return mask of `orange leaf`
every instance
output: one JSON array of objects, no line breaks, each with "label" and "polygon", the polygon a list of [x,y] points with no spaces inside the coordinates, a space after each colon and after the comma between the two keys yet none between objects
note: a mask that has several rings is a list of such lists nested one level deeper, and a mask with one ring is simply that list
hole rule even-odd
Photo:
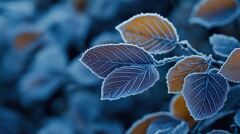
[{"label": "orange leaf", "polygon": [[160,112],[156,113],[150,114],[146,116],[145,116],[134,124],[127,132],[127,134],[144,134],[146,133],[148,128],[151,123],[157,119],[158,119],[158,118],[162,113],[163,112]]},{"label": "orange leaf", "polygon": [[39,38],[40,34],[41,33],[31,32],[26,32],[19,34],[15,39],[15,47],[18,49],[25,48],[29,43],[33,42]]},{"label": "orange leaf", "polygon": [[227,60],[221,68],[219,72],[222,75],[229,80],[235,82],[240,83],[240,48],[235,48],[237,49],[234,49]]},{"label": "orange leaf", "polygon": [[187,108],[186,103],[182,95],[175,95],[172,99],[172,100],[170,104],[170,112],[177,118],[185,121],[188,122],[188,123],[190,127],[194,125],[196,123],[192,116],[190,114],[189,110]]},{"label": "orange leaf", "polygon": [[179,40],[179,38],[175,29],[171,22],[170,22],[165,18],[157,14],[149,13],[145,13],[147,14],[143,14],[137,15],[124,22],[116,27],[116,29],[120,32],[122,37],[126,43],[132,44],[137,46],[142,47],[149,52],[154,53],[160,54],[162,53],[166,53],[172,50],[176,47],[177,43]]},{"label": "orange leaf", "polygon": [[178,62],[175,66],[170,69],[167,75],[168,92],[171,93],[176,93],[181,91],[183,87],[184,82],[184,78],[188,75],[195,72],[205,72],[208,68],[208,61],[202,57],[198,56],[190,56]]}]

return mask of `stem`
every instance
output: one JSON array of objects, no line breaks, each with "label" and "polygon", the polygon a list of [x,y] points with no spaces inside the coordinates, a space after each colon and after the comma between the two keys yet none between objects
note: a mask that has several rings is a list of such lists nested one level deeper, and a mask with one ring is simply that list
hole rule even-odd
[{"label": "stem", "polygon": [[[184,41],[180,41],[178,44],[182,47],[181,48],[195,55],[197,55],[207,57],[206,55],[200,52],[193,48],[187,40],[182,40]],[[212,62],[211,63],[219,67],[220,67],[225,63],[222,61],[216,60],[212,58],[211,54],[208,59]]]},{"label": "stem", "polygon": [[212,61],[212,65],[213,64],[217,66],[221,66],[220,67],[225,63],[223,61],[219,61],[219,60],[212,59],[211,63]]},{"label": "stem", "polygon": [[197,50],[193,48],[187,40],[182,40],[184,41],[180,41],[178,44],[182,47],[181,48],[195,55],[205,56],[206,55],[202,53],[197,51]]},{"label": "stem", "polygon": [[167,58],[162,59],[164,60],[156,61],[156,66],[162,66],[168,63],[175,62],[180,60],[184,58],[185,58],[185,56],[181,56],[177,57],[179,56],[173,56],[175,57]]}]

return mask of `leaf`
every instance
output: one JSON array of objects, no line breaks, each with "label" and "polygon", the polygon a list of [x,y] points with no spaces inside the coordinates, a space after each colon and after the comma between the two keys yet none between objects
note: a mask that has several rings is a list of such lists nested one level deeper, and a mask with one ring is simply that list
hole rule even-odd
[{"label": "leaf", "polygon": [[240,12],[239,11],[239,4],[237,0],[202,0],[197,4],[195,5],[194,9],[190,18],[190,23],[197,24],[199,24],[207,28],[217,27],[219,26],[223,26],[230,23],[235,19],[237,18]]},{"label": "leaf", "polygon": [[[173,117],[167,112],[156,112],[158,113],[153,113],[146,115],[141,119],[137,121],[130,127],[126,133],[127,134],[142,134],[151,133],[152,129],[154,131],[156,128],[157,126],[158,130],[158,131],[167,132],[171,132],[173,133],[181,129],[183,130],[181,131],[188,131],[188,127],[185,122],[181,122],[181,121],[176,119]],[[158,127],[159,122],[160,124],[162,124]],[[160,123],[165,123],[163,124]],[[154,126],[157,125],[156,127]]]},{"label": "leaf", "polygon": [[223,106],[226,100],[229,87],[227,80],[225,78],[218,74],[208,73],[195,73],[188,75],[185,79],[184,85],[182,93],[185,100],[190,113],[195,120],[202,120],[211,117],[217,113]]},{"label": "leaf", "polygon": [[100,101],[98,98],[98,96],[93,93],[86,92],[82,90],[81,90],[77,92],[73,92],[68,96],[72,96],[68,98],[68,117],[70,117],[70,120],[73,121],[74,124],[88,123],[92,122],[97,118],[99,117],[101,112],[100,113],[101,106]]},{"label": "leaf", "polygon": [[209,38],[210,42],[213,46],[213,50],[216,54],[224,57],[228,57],[231,52],[236,48],[239,48],[240,46],[240,45],[237,39],[233,37],[220,34],[215,34],[213,35]]},{"label": "leaf", "polygon": [[145,14],[141,14],[137,15],[122,23],[117,26],[116,28],[120,33],[123,39],[126,43],[130,43],[137,46],[142,47],[149,52],[156,54],[166,53],[172,50],[176,47],[177,43],[179,40],[179,38],[175,28],[171,22],[170,22],[165,18],[157,14],[151,13],[147,13]]},{"label": "leaf", "polygon": [[235,117],[234,115],[234,120],[236,124],[240,127],[240,112],[239,112],[237,113],[236,113]]},{"label": "leaf", "polygon": [[188,109],[187,108],[186,103],[182,95],[180,93],[179,95],[175,95],[172,99],[170,105],[170,111],[172,114],[173,115],[177,118],[185,121],[188,122],[189,126],[193,126],[196,123],[190,114]]},{"label": "leaf", "polygon": [[184,82],[184,78],[188,75],[195,72],[205,72],[208,68],[208,62],[205,58],[198,56],[190,56],[178,62],[175,66],[171,68],[167,74],[167,78],[168,92],[171,93],[176,93],[181,91],[183,87]]},{"label": "leaf", "polygon": [[63,79],[63,75],[56,74],[39,71],[31,71],[22,76],[22,78],[19,83],[18,91],[24,104],[29,104],[32,102],[36,102],[45,101],[49,99],[59,88],[61,85]]},{"label": "leaf", "polygon": [[142,49],[138,47],[132,45],[120,44],[114,45],[116,44],[108,44],[106,45],[101,45],[94,47],[90,49],[85,52],[80,60],[93,72],[97,75],[102,78],[104,78],[110,73],[117,68],[124,67],[122,66],[141,65],[153,65],[155,61],[153,57],[145,51]]},{"label": "leaf", "polygon": [[33,70],[44,71],[48,71],[52,73],[53,72],[64,72],[65,69],[68,61],[67,55],[63,49],[61,47],[57,46],[48,46],[41,50],[36,56],[33,63],[32,68]]},{"label": "leaf", "polygon": [[35,32],[37,31],[27,32],[28,31],[20,33],[18,36],[17,35],[14,41],[14,44],[17,49],[25,48],[26,46],[35,41],[41,36],[41,33]]},{"label": "leaf", "polygon": [[240,83],[240,48],[235,48],[237,49],[234,49],[230,55],[227,60],[221,68],[219,72],[222,75],[227,79],[230,81],[231,81],[235,82]]},{"label": "leaf", "polygon": [[143,117],[137,121],[127,130],[126,134],[146,134],[148,126],[162,114],[162,112],[158,112],[154,113],[148,114]]},{"label": "leaf", "polygon": [[[223,124],[222,121],[222,120],[226,120],[228,117],[232,117],[232,114],[235,112],[232,110],[224,111],[220,110],[222,111],[218,112],[219,113],[215,115],[210,118],[207,119],[200,122],[197,122],[201,124],[199,125],[197,124],[196,126],[198,125],[198,127],[197,128],[195,127],[197,129],[198,129],[199,132],[203,132],[209,130],[209,128],[212,128],[212,126],[216,126],[218,123]],[[226,107],[226,102],[225,105]]]},{"label": "leaf", "polygon": [[129,96],[141,93],[145,91],[151,87],[155,84],[155,82],[159,80],[159,76],[158,72],[155,68],[154,66],[125,66],[115,70],[108,75],[104,81],[102,87],[102,94],[101,99],[104,100],[108,99],[109,100],[114,100]]},{"label": "leaf", "polygon": [[232,134],[228,132],[229,131],[221,130],[213,130],[210,132],[206,134]]},{"label": "leaf", "polygon": [[43,126],[38,130],[37,134],[48,134],[52,133],[63,134],[73,134],[74,132],[74,128],[71,123],[71,122],[64,118],[60,117],[56,118],[52,118],[48,119],[45,121]]},{"label": "leaf", "polygon": [[183,134],[187,134],[187,133],[189,129],[187,123],[183,121],[178,120],[173,117],[168,113],[164,113],[157,118],[159,119],[154,120],[149,126],[147,130],[147,133],[145,134],[166,134],[164,133],[173,134],[177,134],[175,133]]},{"label": "leaf", "polygon": [[[76,59],[73,59],[71,63],[68,66],[66,70],[67,75],[68,73],[68,78],[69,78],[75,82],[80,86],[84,86],[86,87],[99,85],[100,80],[99,79],[96,75],[95,75],[85,66],[81,63],[80,64],[78,58],[74,58]],[[83,77],[84,75],[84,79]]]},{"label": "leaf", "polygon": [[240,94],[240,86],[234,86],[232,87],[231,87],[228,93],[227,98],[227,102],[226,100],[225,105],[222,110],[225,111],[229,111],[234,109],[237,110],[240,108],[239,101],[240,103],[240,96],[239,98]]}]

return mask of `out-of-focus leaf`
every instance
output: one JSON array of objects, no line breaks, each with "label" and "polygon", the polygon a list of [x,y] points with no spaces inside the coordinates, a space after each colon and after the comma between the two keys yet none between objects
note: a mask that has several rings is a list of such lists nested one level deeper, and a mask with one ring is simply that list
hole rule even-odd
[{"label": "out-of-focus leaf", "polygon": [[75,133],[73,128],[69,121],[65,120],[67,119],[57,118],[53,118],[55,119],[49,119],[43,127],[41,128],[40,129],[37,133],[38,134],[73,134]]},{"label": "out-of-focus leaf", "polygon": [[121,124],[117,122],[96,122],[98,123],[93,123],[88,126],[90,127],[85,128],[84,132],[85,130],[84,134],[100,134],[98,133],[102,134],[100,133],[105,134],[123,134],[124,132],[123,133],[123,128]]},{"label": "out-of-focus leaf", "polygon": [[201,125],[196,124],[196,126],[199,126],[195,129],[198,129],[200,132],[203,131],[207,130],[210,126],[212,126],[217,123],[218,123],[223,124],[219,122],[221,122],[221,120],[223,120],[229,116],[232,117],[231,115],[235,112],[232,110],[224,111],[220,110],[222,111],[218,112],[218,114],[216,114],[210,118],[209,118],[205,120],[200,121],[202,122],[197,122],[201,124]]},{"label": "out-of-focus leaf", "polygon": [[239,8],[239,4],[238,0],[202,0],[197,4],[196,4],[192,13],[190,20],[191,23],[194,23],[199,24],[206,27],[206,28],[210,28],[219,26],[223,26],[230,23],[235,19],[236,19],[240,12]]},{"label": "out-of-focus leaf", "polygon": [[167,134],[165,133],[172,134],[178,134],[176,133],[183,134],[187,134],[187,133],[189,129],[187,123],[183,121],[176,120],[175,118],[170,115],[166,114],[167,115],[162,115],[157,119],[150,124],[147,130],[147,134]]},{"label": "out-of-focus leaf", "polygon": [[188,132],[188,127],[186,123],[182,121],[176,119],[166,112],[158,112],[156,113],[148,114],[141,119],[137,121],[130,127],[126,133],[127,134],[144,134],[149,133],[149,134],[153,132],[154,134],[155,132],[158,134],[166,132],[171,133],[180,133],[184,134]]},{"label": "out-of-focus leaf", "polygon": [[225,111],[230,111],[232,109],[236,109],[237,111],[240,107],[240,97],[237,96],[240,96],[240,87],[238,86],[234,86],[232,87],[231,87],[229,91],[227,96],[227,100],[222,110]]},{"label": "out-of-focus leaf", "polygon": [[157,113],[153,113],[146,115],[137,121],[130,127],[126,133],[127,134],[146,134],[148,128],[151,123],[159,118],[163,113],[161,112],[155,112]]},{"label": "out-of-focus leaf", "polygon": [[67,72],[70,78],[71,79],[75,82],[80,86],[94,86],[98,85],[100,81],[99,82],[99,78],[95,75],[86,67],[81,63],[79,63],[79,58],[75,58],[70,64],[67,69]]},{"label": "out-of-focus leaf", "polygon": [[159,76],[158,72],[154,66],[125,66],[115,70],[108,75],[104,81],[102,87],[102,94],[101,99],[104,100],[108,99],[111,100],[119,99],[125,97],[132,95],[140,94],[141,93],[152,87],[155,83],[155,82],[159,80]]},{"label": "out-of-focus leaf", "polygon": [[185,78],[184,85],[182,93],[185,100],[190,113],[195,120],[201,120],[212,117],[214,115],[223,107],[224,103],[226,100],[229,87],[227,80],[225,78],[218,74],[208,73],[194,73],[189,75]]},{"label": "out-of-focus leaf", "polygon": [[42,71],[46,71],[50,73],[55,72],[63,72],[66,67],[68,61],[67,56],[65,52],[61,47],[57,46],[53,45],[55,46],[50,46],[46,47],[43,49],[38,53],[37,54],[33,63],[32,68],[33,70]]},{"label": "out-of-focus leaf", "polygon": [[230,55],[227,60],[221,68],[219,72],[221,74],[227,79],[230,81],[231,81],[235,82],[240,83],[240,61],[239,63],[240,59],[240,48],[235,48],[237,49],[234,49]]},{"label": "out-of-focus leaf", "polygon": [[227,131],[223,130],[211,130],[213,131],[206,133],[209,134],[231,134]]},{"label": "out-of-focus leaf", "polygon": [[19,83],[19,92],[21,96],[22,100],[24,104],[28,104],[35,101],[44,101],[48,100],[51,96],[59,87],[63,79],[63,76],[40,71],[30,71],[30,72],[23,76]]},{"label": "out-of-focus leaf", "polygon": [[68,102],[69,108],[68,114],[70,118],[70,120],[72,120],[76,126],[76,127],[79,126],[85,125],[91,122],[97,118],[99,116],[101,108],[101,104],[97,96],[94,94],[82,91],[78,91],[80,92],[75,92],[71,94],[70,94]]},{"label": "out-of-focus leaf", "polygon": [[18,36],[15,38],[15,43],[14,43],[16,48],[19,49],[25,47],[25,45],[29,45],[28,44],[33,42],[37,40],[40,36],[40,33],[34,32],[25,32],[23,33],[22,33]]},{"label": "out-of-focus leaf", "polygon": [[125,42],[128,43],[142,47],[149,52],[158,54],[165,53],[166,53],[172,50],[177,46],[177,42],[179,41],[179,38],[175,28],[167,19],[157,14],[149,13],[145,14],[140,14],[133,17],[117,26],[116,28],[120,33]]},{"label": "out-of-focus leaf", "polygon": [[7,16],[11,21],[11,22],[15,23],[21,21],[22,21],[28,18],[33,17],[34,13],[34,2],[32,1],[9,1],[5,2],[1,2],[0,7],[1,12],[2,10],[1,15],[3,16]]},{"label": "out-of-focus leaf", "polygon": [[32,133],[27,129],[30,127],[29,125],[23,117],[18,113],[12,110],[5,108],[1,107],[0,110],[0,123],[1,133],[8,134],[17,134],[24,133],[28,134],[26,133]]},{"label": "out-of-focus leaf", "polygon": [[102,78],[104,78],[115,69],[123,66],[140,65],[153,65],[155,61],[153,57],[142,49],[136,46],[131,45],[119,44],[115,45],[113,44],[109,44],[107,45],[103,45],[97,46],[88,50],[85,52],[80,60],[92,71],[97,75]]},{"label": "out-of-focus leaf", "polygon": [[175,66],[171,68],[167,74],[167,78],[168,90],[169,93],[176,93],[181,91],[183,87],[184,82],[184,78],[188,75],[195,72],[205,72],[208,68],[208,62],[205,58],[198,56],[190,56],[178,62]]},{"label": "out-of-focus leaf", "polygon": [[110,32],[106,31],[108,32],[104,32],[99,35],[95,38],[94,38],[90,44],[90,47],[93,47],[97,45],[104,44],[114,43],[115,44],[122,42],[121,40],[121,36],[116,32]]},{"label": "out-of-focus leaf", "polygon": [[235,123],[240,127],[240,112],[236,113],[236,114],[234,118]]},{"label": "out-of-focus leaf", "polygon": [[89,0],[88,7],[87,11],[88,11],[91,16],[96,19],[102,21],[108,21],[113,20],[113,18],[117,16],[119,12],[118,12],[121,7],[126,5],[123,5],[128,2],[126,1],[132,1],[130,0],[114,0],[116,1],[108,0]]},{"label": "out-of-focus leaf", "polygon": [[186,103],[182,95],[175,95],[172,99],[170,105],[170,111],[176,118],[186,121],[188,123],[190,127],[194,125],[196,123],[190,114],[188,109],[187,108]]},{"label": "out-of-focus leaf", "polygon": [[240,45],[237,39],[233,37],[228,36],[220,34],[215,34],[213,35],[209,38],[210,42],[213,46],[213,51],[217,54],[221,56],[228,57],[231,52],[236,48],[239,48],[240,46]]},{"label": "out-of-focus leaf", "polygon": [[57,5],[50,9],[48,13],[42,16],[40,20],[36,22],[35,27],[44,31],[46,36],[51,39],[58,43],[57,45],[64,47],[68,47],[73,40],[73,45],[78,49],[82,50],[83,48],[84,43],[89,33],[89,31],[92,25],[92,21],[88,15],[86,14],[76,14],[70,11],[69,10],[69,9],[62,5]]}]

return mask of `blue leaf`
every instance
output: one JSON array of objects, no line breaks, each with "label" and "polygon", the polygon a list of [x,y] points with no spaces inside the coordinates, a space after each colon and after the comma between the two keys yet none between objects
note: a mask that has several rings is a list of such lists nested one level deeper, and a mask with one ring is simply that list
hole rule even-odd
[{"label": "blue leaf", "polygon": [[37,134],[51,134],[55,133],[56,134],[74,134],[74,129],[70,122],[67,120],[63,118],[52,118],[54,119],[49,119],[43,127],[39,130]]},{"label": "blue leaf", "polygon": [[141,93],[152,87],[159,78],[159,76],[158,72],[155,67],[148,65],[150,66],[126,66],[115,70],[107,76],[103,83],[102,88],[102,94],[101,99],[104,100],[108,99],[109,100],[113,100]]},{"label": "blue leaf", "polygon": [[[81,63],[80,64],[78,58],[74,59],[70,64],[67,69],[67,73],[70,79],[78,84],[78,86],[94,86],[99,85],[100,80],[99,79],[96,75],[95,75],[85,66]],[[84,75],[84,80],[83,78]]]},{"label": "blue leaf", "polygon": [[[213,126],[217,123],[222,121],[220,120],[223,120],[229,116],[233,117],[231,116],[234,112],[234,110],[224,111],[221,110],[220,112],[212,117],[202,121],[203,123],[200,124],[202,125],[197,125],[199,126],[195,128],[198,129],[200,131],[204,131],[208,129],[209,129],[210,126]],[[225,105],[226,107],[226,102]]]},{"label": "blue leaf", "polygon": [[175,119],[174,117],[167,113],[164,113],[157,118],[159,119],[157,119],[150,124],[147,130],[147,134],[167,134],[165,133],[172,134],[187,134],[188,130],[189,130],[188,125],[186,122]]},{"label": "blue leaf", "polygon": [[235,123],[240,127],[240,112],[236,113],[236,114],[234,118]]},{"label": "blue leaf", "polygon": [[221,56],[228,57],[231,52],[236,48],[240,47],[240,45],[237,39],[233,37],[228,36],[220,34],[215,34],[213,35],[209,38],[210,42],[213,46],[213,51],[217,54]]},{"label": "blue leaf", "polygon": [[67,64],[68,58],[67,60],[67,55],[63,49],[58,46],[48,46],[50,47],[46,47],[43,49],[37,54],[32,66],[32,69],[35,70],[41,71],[54,72],[63,72]]},{"label": "blue leaf", "polygon": [[51,95],[56,92],[59,88],[63,79],[63,77],[62,75],[52,74],[40,71],[30,71],[30,72],[22,76],[22,79],[20,80],[18,89],[21,96],[22,101],[26,104],[30,104],[33,100],[33,102],[38,101],[44,101],[48,100]]},{"label": "blue leaf", "polygon": [[211,130],[213,131],[206,133],[209,134],[231,134],[227,131],[223,130]]},{"label": "blue leaf", "polygon": [[116,122],[96,122],[89,124],[89,126],[85,127],[87,128],[83,130],[84,132],[82,133],[87,134],[102,134],[100,133],[105,134],[122,134],[124,133],[123,128],[123,127],[120,123]]},{"label": "blue leaf", "polygon": [[223,108],[223,111],[228,111],[233,109],[237,109],[237,111],[240,107],[239,105],[240,99],[240,86],[233,86],[235,87],[231,87],[229,91],[227,96],[227,100]]},{"label": "blue leaf", "polygon": [[207,28],[209,28],[227,25],[228,24],[232,22],[233,20],[237,18],[240,12],[239,4],[238,0],[221,0],[221,2],[218,1],[220,0],[202,0],[197,4],[195,5],[194,9],[190,18],[190,23],[199,24]]},{"label": "blue leaf", "polygon": [[186,77],[185,80],[183,90],[183,96],[186,102],[188,108],[191,114],[195,120],[202,120],[211,117],[217,113],[223,106],[226,100],[229,87],[227,80],[225,78],[218,74],[208,73],[195,73]]},{"label": "blue leaf", "polygon": [[28,134],[33,132],[30,132],[29,127],[30,127],[28,122],[25,120],[23,116],[15,111],[12,110],[4,107],[0,107],[0,123],[1,133],[4,134],[15,134],[24,133]]},{"label": "blue leaf", "polygon": [[71,92],[73,93],[69,95],[68,106],[69,106],[68,113],[70,120],[72,120],[76,126],[81,123],[86,124],[95,120],[99,116],[101,108],[101,104],[99,98],[95,94],[87,92],[81,91],[77,92]]},{"label": "blue leaf", "polygon": [[93,47],[101,44],[116,43],[114,44],[122,42],[121,36],[116,32],[115,32],[105,31],[107,32],[103,32],[92,40],[90,44],[90,47]]},{"label": "blue leaf", "polygon": [[82,63],[83,63],[90,68],[93,72],[99,76],[99,77],[104,78],[115,69],[123,66],[140,65],[153,65],[155,61],[154,60],[152,56],[142,49],[138,47],[131,45],[120,44],[116,45],[112,44],[107,44],[109,45],[102,45],[94,47],[86,51],[83,55],[81,59]]}]

